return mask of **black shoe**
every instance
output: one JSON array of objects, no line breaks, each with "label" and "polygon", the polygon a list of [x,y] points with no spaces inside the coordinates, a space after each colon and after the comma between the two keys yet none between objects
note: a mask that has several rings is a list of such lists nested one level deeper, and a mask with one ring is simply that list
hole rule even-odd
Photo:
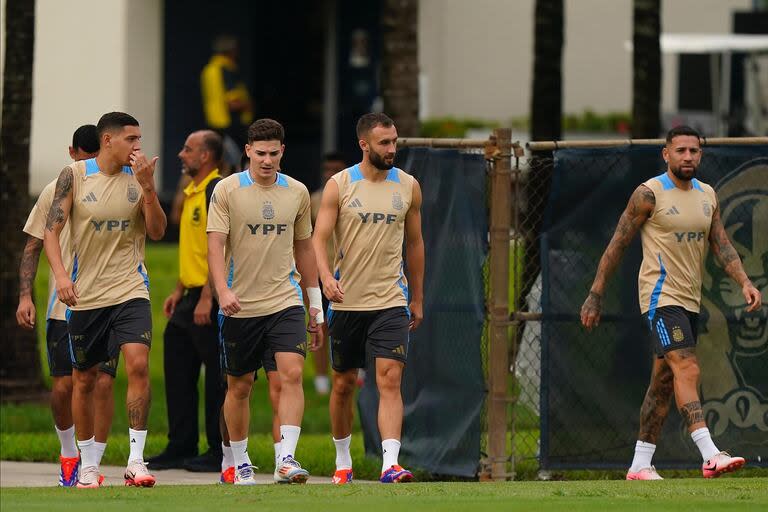
[{"label": "black shoe", "polygon": [[203,454],[196,457],[188,458],[184,460],[183,468],[192,472],[213,472],[218,473],[221,471],[222,453],[214,451],[209,449],[208,451]]},{"label": "black shoe", "polygon": [[190,454],[185,454],[169,453],[167,450],[157,455],[146,459],[146,462],[150,470],[183,469],[184,465],[184,461],[190,457]]}]

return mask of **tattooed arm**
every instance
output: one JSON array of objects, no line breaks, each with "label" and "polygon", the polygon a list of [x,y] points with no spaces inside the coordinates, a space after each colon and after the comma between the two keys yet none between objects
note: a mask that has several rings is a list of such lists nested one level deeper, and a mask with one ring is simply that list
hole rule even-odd
[{"label": "tattooed arm", "polygon": [[47,217],[44,238],[45,251],[55,277],[57,294],[60,300],[69,306],[75,306],[77,299],[77,293],[75,285],[68,276],[62,260],[59,236],[69,217],[72,205],[73,189],[73,171],[68,165],[61,172],[56,184],[53,201]]},{"label": "tattooed arm", "polygon": [[589,330],[599,325],[602,297],[608,279],[618,265],[627,247],[645,221],[652,215],[655,204],[655,195],[646,185],[640,185],[635,190],[630,198],[626,208],[620,218],[614,234],[600,260],[594,281],[588,296],[581,309],[581,323]]},{"label": "tattooed arm", "polygon": [[710,247],[715,257],[725,271],[738,285],[742,287],[742,292],[748,305],[747,312],[757,311],[762,305],[762,299],[760,291],[756,288],[747,276],[737,252],[730,241],[721,220],[719,204],[714,210],[710,229],[709,240]]},{"label": "tattooed arm", "polygon": [[29,235],[23,253],[19,270],[19,303],[16,314],[17,323],[22,327],[29,329],[34,328],[36,311],[32,298],[32,289],[38,265],[39,257],[43,245],[43,241],[33,236]]}]

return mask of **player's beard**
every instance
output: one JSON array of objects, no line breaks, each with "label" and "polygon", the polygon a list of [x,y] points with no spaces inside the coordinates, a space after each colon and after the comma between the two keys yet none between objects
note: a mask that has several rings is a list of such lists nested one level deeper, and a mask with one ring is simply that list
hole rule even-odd
[{"label": "player's beard", "polygon": [[369,156],[370,163],[377,169],[383,171],[388,171],[394,167],[394,159],[391,164],[387,163],[384,157],[373,151],[370,151]]},{"label": "player's beard", "polygon": [[690,174],[685,174],[680,165],[675,167],[670,166],[670,169],[674,176],[682,181],[688,181],[692,180],[695,176],[697,168],[695,165],[691,165],[692,171]]},{"label": "player's beard", "polygon": [[183,169],[185,169],[186,173],[189,177],[194,178],[199,172],[199,168],[191,167],[192,166],[187,166]]}]

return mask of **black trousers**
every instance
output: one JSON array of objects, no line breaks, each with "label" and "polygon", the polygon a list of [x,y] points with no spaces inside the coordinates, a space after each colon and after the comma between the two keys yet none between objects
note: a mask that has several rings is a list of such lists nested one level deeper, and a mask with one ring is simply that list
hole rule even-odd
[{"label": "black trousers", "polygon": [[218,304],[214,301],[211,313],[211,324],[204,326],[194,325],[193,314],[201,293],[201,288],[187,289],[184,296],[177,305],[164,333],[164,361],[165,385],[169,428],[167,453],[181,456],[195,456],[198,452],[199,429],[198,424],[198,408],[199,398],[198,387],[201,365],[205,365],[205,426],[208,445],[213,452],[221,452],[221,436],[219,426],[220,411],[223,404],[224,396],[219,356],[218,327],[217,318]]}]

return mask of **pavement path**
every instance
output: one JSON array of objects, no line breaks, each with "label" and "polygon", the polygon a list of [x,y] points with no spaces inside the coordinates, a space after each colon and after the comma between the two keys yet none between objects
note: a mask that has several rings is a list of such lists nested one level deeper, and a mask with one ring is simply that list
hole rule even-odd
[{"label": "pavement path", "polygon": [[[0,461],[0,487],[52,487],[57,485],[60,465],[53,463]],[[157,480],[157,485],[207,485],[219,483],[219,473],[196,473],[183,470],[173,469],[152,471]],[[125,466],[101,466],[100,470],[105,477],[104,486],[124,486],[123,477]],[[255,477],[260,484],[274,484],[271,474],[256,473]],[[331,484],[331,477],[317,477],[312,475],[307,483],[314,484]]]}]

